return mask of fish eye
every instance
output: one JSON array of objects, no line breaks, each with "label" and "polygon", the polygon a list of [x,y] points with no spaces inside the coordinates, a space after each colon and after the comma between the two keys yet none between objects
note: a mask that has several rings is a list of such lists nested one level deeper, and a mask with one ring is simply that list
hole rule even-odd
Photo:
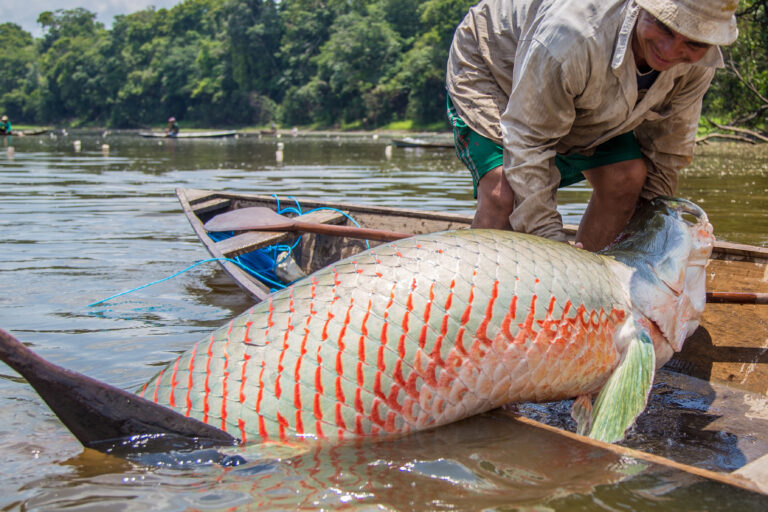
[{"label": "fish eye", "polygon": [[697,216],[690,212],[686,211],[682,212],[681,213],[681,219],[687,224],[692,226],[698,224],[699,220]]}]

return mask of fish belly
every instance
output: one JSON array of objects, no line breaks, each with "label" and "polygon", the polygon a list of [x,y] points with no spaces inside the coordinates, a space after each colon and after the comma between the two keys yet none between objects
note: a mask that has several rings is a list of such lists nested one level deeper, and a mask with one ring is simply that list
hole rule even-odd
[{"label": "fish belly", "polygon": [[406,432],[438,426],[512,402],[557,400],[597,392],[620,359],[613,335],[629,313],[625,295],[601,256],[533,236],[494,230],[461,230],[420,236],[380,246],[332,265],[267,298],[188,350],[142,388],[142,396],[220,428],[246,442],[299,436],[339,438]]}]

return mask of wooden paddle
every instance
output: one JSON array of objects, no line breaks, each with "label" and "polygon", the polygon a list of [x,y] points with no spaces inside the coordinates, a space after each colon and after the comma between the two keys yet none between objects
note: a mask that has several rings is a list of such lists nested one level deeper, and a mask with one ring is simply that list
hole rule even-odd
[{"label": "wooden paddle", "polygon": [[413,236],[409,234],[374,229],[306,222],[300,221],[281,215],[266,207],[249,207],[222,213],[205,223],[205,229],[210,232],[229,231],[268,231],[307,232],[326,235],[342,236],[380,241],[393,241]]},{"label": "wooden paddle", "polygon": [[706,292],[706,298],[707,302],[712,303],[749,304],[768,304],[768,293],[735,292]]},{"label": "wooden paddle", "polygon": [[[267,207],[249,207],[222,213],[205,223],[205,229],[210,232],[227,231],[273,231],[308,232],[326,235],[341,236],[381,241],[393,241],[414,236],[410,234],[375,229],[306,222],[299,221],[279,214]],[[753,304],[768,304],[768,293],[732,292],[706,292],[706,301],[710,303]]]}]

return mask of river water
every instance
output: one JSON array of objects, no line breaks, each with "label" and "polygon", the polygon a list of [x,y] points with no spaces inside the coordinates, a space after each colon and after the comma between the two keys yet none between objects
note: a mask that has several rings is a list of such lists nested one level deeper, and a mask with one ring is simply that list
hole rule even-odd
[{"label": "river water", "polygon": [[[179,353],[251,304],[248,298],[211,262],[167,278],[209,257],[185,220],[174,194],[176,187],[232,190],[421,209],[470,213],[474,207],[469,176],[451,150],[396,148],[386,157],[387,137],[322,135],[283,137],[283,162],[276,160],[277,139],[253,136],[222,140],[153,140],[126,133],[58,133],[47,136],[5,139],[0,158],[0,324],[42,356],[58,364],[124,389],[134,390]],[[594,451],[526,425],[513,425],[497,414],[488,414],[436,430],[394,440],[326,446],[254,446],[230,451],[248,462],[232,468],[208,461],[217,455],[206,452],[135,460],[114,457],[83,449],[21,377],[0,362],[0,510],[264,510],[325,509],[380,510],[656,510],[660,508],[694,510],[763,510],[763,498],[624,457]],[[699,148],[694,164],[682,174],[678,195],[697,201],[708,212],[719,239],[768,246],[768,149],[726,144]],[[560,208],[566,223],[578,223],[590,193],[587,186],[576,185],[560,192]],[[158,281],[157,283],[89,308],[90,303]]]}]

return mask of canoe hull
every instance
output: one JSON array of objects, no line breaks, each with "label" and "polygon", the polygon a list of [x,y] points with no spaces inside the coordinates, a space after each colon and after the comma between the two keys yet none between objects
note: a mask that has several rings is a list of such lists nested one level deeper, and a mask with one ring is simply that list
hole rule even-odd
[{"label": "canoe hull", "polygon": [[211,138],[223,138],[236,136],[237,132],[233,130],[231,131],[221,131],[199,132],[182,132],[174,136],[170,136],[161,132],[139,132],[140,137],[151,138],[176,139],[188,139]]}]

